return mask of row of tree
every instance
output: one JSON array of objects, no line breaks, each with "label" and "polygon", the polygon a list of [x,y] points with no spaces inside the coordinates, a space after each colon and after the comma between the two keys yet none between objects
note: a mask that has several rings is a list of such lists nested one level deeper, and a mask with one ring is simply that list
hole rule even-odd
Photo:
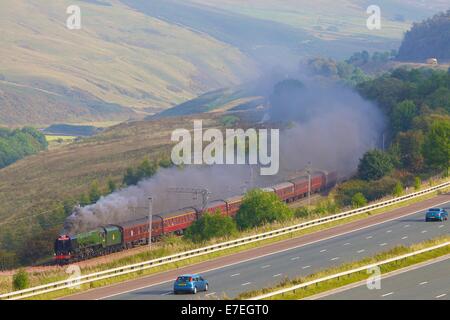
[{"label": "row of tree", "polygon": [[415,174],[421,174],[438,170],[448,172],[450,157],[450,72],[427,69],[418,69],[408,70],[401,68],[378,78],[360,84],[356,87],[362,95],[376,102],[384,112],[389,122],[387,137],[388,150],[384,152],[380,151],[370,151],[362,159],[359,168],[359,175],[362,180],[375,180],[390,174],[395,169],[401,170]]},{"label": "row of tree", "polygon": [[31,155],[48,148],[48,144],[44,135],[36,129],[29,127],[24,127],[26,128],[12,130],[5,128],[0,128],[0,168],[5,167],[29,155]]}]

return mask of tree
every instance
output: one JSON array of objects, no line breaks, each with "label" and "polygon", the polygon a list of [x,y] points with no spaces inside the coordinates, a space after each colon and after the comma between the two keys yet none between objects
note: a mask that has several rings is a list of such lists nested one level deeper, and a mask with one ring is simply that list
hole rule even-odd
[{"label": "tree", "polygon": [[379,150],[372,150],[365,153],[358,166],[358,175],[361,179],[369,181],[379,179],[386,175],[391,173],[394,168],[392,161],[389,155]]},{"label": "tree", "polygon": [[147,158],[138,166],[136,173],[138,181],[139,181],[146,178],[152,177],[157,172],[158,168],[158,164],[154,162],[150,162]]},{"label": "tree", "polygon": [[80,196],[79,202],[80,206],[86,206],[90,204],[91,204],[90,197],[84,193]]},{"label": "tree", "polygon": [[433,168],[445,170],[448,176],[449,171],[450,161],[450,121],[435,121],[432,126],[430,131],[426,137],[423,149],[425,159],[427,164]]},{"label": "tree", "polygon": [[367,200],[364,195],[360,192],[359,192],[354,195],[353,194],[352,201],[352,207],[355,208],[363,207],[363,206],[367,205]]},{"label": "tree", "polygon": [[415,177],[414,180],[414,188],[416,191],[420,190],[422,182],[420,178],[421,177]]},{"label": "tree", "polygon": [[220,212],[217,212],[213,214],[206,214],[196,221],[187,229],[185,233],[185,237],[195,242],[201,242],[206,241],[213,238],[222,237],[228,237],[237,233],[237,227],[235,222],[232,217],[227,216],[223,216]]},{"label": "tree", "polygon": [[419,172],[423,169],[424,159],[422,152],[422,148],[424,143],[424,134],[420,131],[409,131],[399,133],[397,138],[398,144],[400,151],[400,161],[402,168],[403,168],[411,172]]},{"label": "tree", "polygon": [[126,172],[123,179],[123,183],[128,186],[135,185],[139,182],[138,181],[133,168],[132,167],[128,167],[126,170]]},{"label": "tree", "polygon": [[[132,185],[137,185],[139,181],[148,178],[152,177],[158,171],[159,165],[157,162],[150,162],[147,158],[135,170],[131,167],[128,167],[124,176],[123,181],[124,184],[129,186]],[[167,163],[163,163],[164,165]]]},{"label": "tree", "polygon": [[110,178],[109,180],[108,178],[108,189],[109,193],[112,193],[116,191],[117,190],[117,186],[114,180]]},{"label": "tree", "polygon": [[29,287],[29,277],[27,272],[23,269],[20,269],[14,274],[13,279],[13,288],[16,290],[21,290],[25,289]]},{"label": "tree", "polygon": [[390,115],[393,130],[395,133],[408,130],[411,128],[412,122],[414,118],[417,114],[417,108],[414,101],[408,100],[404,100],[394,106],[391,116]]},{"label": "tree", "polygon": [[393,190],[393,195],[397,197],[400,197],[403,193],[404,189],[402,183],[399,181],[398,181],[395,186]]},{"label": "tree", "polygon": [[101,191],[100,190],[99,184],[97,180],[94,180],[91,185],[90,189],[89,194],[90,203],[95,203],[99,200],[102,195]]},{"label": "tree", "polygon": [[248,192],[245,196],[236,217],[236,221],[240,229],[245,229],[276,221],[281,221],[293,218],[293,212],[288,208],[286,204],[279,199],[276,194],[257,189]]}]

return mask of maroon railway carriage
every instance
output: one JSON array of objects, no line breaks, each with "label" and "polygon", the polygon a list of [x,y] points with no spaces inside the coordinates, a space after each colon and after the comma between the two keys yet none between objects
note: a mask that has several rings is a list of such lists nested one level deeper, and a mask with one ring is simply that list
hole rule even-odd
[{"label": "maroon railway carriage", "polygon": [[[148,243],[149,233],[148,234],[149,226],[149,221],[147,217],[139,219],[118,224],[117,225],[122,228],[123,238],[123,244],[124,248],[130,248]],[[152,218],[152,241],[155,241],[162,236],[162,217],[155,215]]]},{"label": "maroon railway carriage", "polygon": [[227,209],[228,215],[232,217],[236,216],[237,213],[241,205],[243,200],[243,196],[233,196],[235,197],[231,197],[225,200],[227,204]]},{"label": "maroon railway carriage", "polygon": [[301,177],[291,180],[295,187],[293,188],[295,189],[294,194],[294,200],[296,200],[306,196],[308,192],[308,177]]},{"label": "maroon railway carriage", "polygon": [[273,189],[274,189],[276,195],[283,201],[287,202],[291,202],[295,195],[295,187],[293,183],[291,182],[284,182],[282,183],[281,183],[271,187]]},{"label": "maroon railway carriage", "polygon": [[191,207],[178,210],[165,213],[158,215],[163,219],[162,228],[162,235],[173,233],[178,234],[182,234],[183,230],[187,229],[193,222],[197,220],[198,216],[197,209]]},{"label": "maroon railway carriage", "polygon": [[312,174],[311,179],[311,193],[315,193],[320,191],[325,188],[326,184],[326,177],[325,173],[321,172],[316,172]]},{"label": "maroon railway carriage", "polygon": [[204,210],[205,213],[215,214],[218,210],[222,215],[228,215],[228,211],[227,204],[224,200],[214,200],[216,201],[211,201],[206,207]]}]

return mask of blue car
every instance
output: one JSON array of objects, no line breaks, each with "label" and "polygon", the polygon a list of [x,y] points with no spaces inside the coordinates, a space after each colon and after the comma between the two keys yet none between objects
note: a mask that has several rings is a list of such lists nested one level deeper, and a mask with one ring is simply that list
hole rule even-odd
[{"label": "blue car", "polygon": [[448,220],[448,213],[445,209],[441,208],[432,208],[428,210],[426,214],[426,221],[443,221]]},{"label": "blue car", "polygon": [[209,287],[208,281],[204,279],[198,274],[190,274],[186,275],[179,276],[175,281],[174,286],[174,294],[183,293],[190,293],[195,294],[200,291],[208,291]]}]

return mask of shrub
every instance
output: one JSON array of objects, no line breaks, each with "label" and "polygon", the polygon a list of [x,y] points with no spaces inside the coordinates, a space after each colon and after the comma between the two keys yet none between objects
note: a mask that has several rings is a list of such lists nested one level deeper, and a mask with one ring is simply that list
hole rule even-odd
[{"label": "shrub", "polygon": [[404,189],[402,183],[399,181],[398,181],[395,186],[393,190],[393,195],[397,197],[401,196],[403,193]]},{"label": "shrub", "polygon": [[245,196],[236,217],[238,228],[245,229],[258,226],[275,221],[281,221],[289,219],[293,217],[293,212],[288,208],[286,204],[279,199],[274,193],[264,191],[259,189],[255,189],[248,192]]},{"label": "shrub", "polygon": [[14,274],[13,279],[13,286],[14,290],[21,290],[25,289],[29,287],[29,277],[27,272],[23,269],[20,269]]},{"label": "shrub", "polygon": [[420,178],[421,177],[415,177],[414,180],[414,189],[416,190],[420,190],[422,182]]},{"label": "shrub", "polygon": [[394,168],[393,162],[388,154],[379,150],[372,150],[365,153],[358,166],[358,176],[362,179],[368,181],[377,180],[391,173]]},{"label": "shrub", "polygon": [[226,216],[221,215],[219,211],[213,214],[206,214],[196,221],[187,229],[184,236],[194,242],[201,242],[209,240],[213,238],[222,237],[227,237],[233,235],[237,233],[237,229],[236,224],[232,217]]},{"label": "shrub", "polygon": [[367,205],[367,200],[364,195],[360,192],[357,192],[352,198],[352,207],[355,208],[363,207],[363,206]]}]

